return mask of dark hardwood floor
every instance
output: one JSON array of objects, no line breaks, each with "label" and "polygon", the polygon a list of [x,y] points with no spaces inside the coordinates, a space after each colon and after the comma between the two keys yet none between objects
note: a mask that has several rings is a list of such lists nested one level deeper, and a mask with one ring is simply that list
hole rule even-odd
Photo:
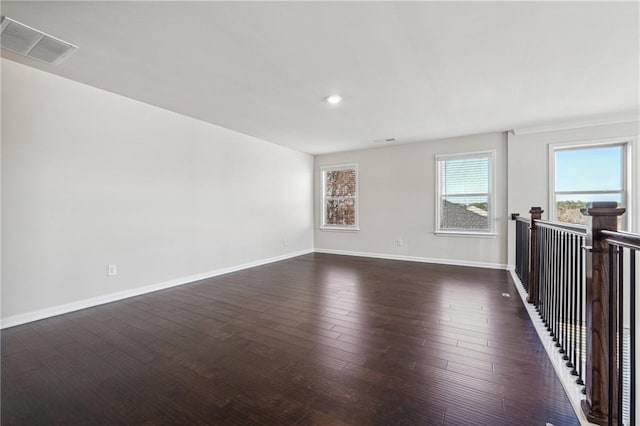
[{"label": "dark hardwood floor", "polygon": [[2,334],[1,413],[2,425],[239,424],[357,424],[543,425],[549,421],[557,426],[579,424],[512,283],[507,272],[396,261],[313,254],[3,330]]}]

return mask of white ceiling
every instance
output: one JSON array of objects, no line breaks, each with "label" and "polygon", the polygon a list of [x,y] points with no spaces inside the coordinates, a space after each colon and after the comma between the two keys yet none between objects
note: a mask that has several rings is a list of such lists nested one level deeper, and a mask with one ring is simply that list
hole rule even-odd
[{"label": "white ceiling", "polygon": [[[381,139],[393,137],[404,143],[572,120],[599,119],[639,113],[639,3],[539,2],[233,2],[2,2],[2,14],[79,46],[78,50],[58,66],[44,64],[3,51],[2,56],[84,83],[305,152],[315,154],[378,146]],[[345,98],[337,108],[323,102],[323,98],[336,91]]]}]

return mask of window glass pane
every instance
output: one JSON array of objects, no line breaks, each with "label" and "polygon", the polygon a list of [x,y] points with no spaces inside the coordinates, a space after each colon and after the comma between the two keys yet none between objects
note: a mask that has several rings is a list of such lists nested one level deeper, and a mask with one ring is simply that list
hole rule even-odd
[{"label": "window glass pane", "polygon": [[489,155],[476,155],[472,154],[468,157],[439,160],[439,168],[440,208],[438,222],[438,229],[445,231],[474,231],[489,232],[492,228],[492,207],[490,203],[489,182],[491,158]]},{"label": "window glass pane", "polygon": [[[556,197],[556,216],[558,221],[571,223],[586,224],[587,218],[581,214],[580,210],[585,207],[587,203],[597,201],[616,201],[620,207],[623,199],[621,193],[615,194],[558,194]],[[622,217],[619,217],[619,229],[621,229]]]},{"label": "window glass pane", "polygon": [[475,158],[457,159],[441,161],[441,187],[443,195],[459,194],[488,193],[489,184],[488,180],[489,158],[485,157],[483,158]]},{"label": "window glass pane", "polygon": [[326,217],[325,215],[326,225],[348,225],[352,226],[355,225],[355,199],[343,199],[341,200],[326,200]]},{"label": "window glass pane", "polygon": [[344,169],[342,170],[325,171],[325,195],[329,197],[354,196],[356,195],[356,169]]},{"label": "window glass pane", "polygon": [[622,171],[623,157],[623,146],[604,146],[591,148],[558,150],[555,153],[555,191],[602,191],[607,190],[618,191],[623,189]]},{"label": "window glass pane", "polygon": [[358,224],[357,211],[357,175],[358,171],[356,165],[347,165],[343,166],[330,166],[323,169],[322,175],[324,188],[323,201],[323,226],[328,226],[338,228],[343,228],[356,229]]},{"label": "window glass pane", "polygon": [[488,194],[484,196],[470,197],[462,197],[448,196],[443,198],[441,204],[440,229],[445,230],[489,230]]}]

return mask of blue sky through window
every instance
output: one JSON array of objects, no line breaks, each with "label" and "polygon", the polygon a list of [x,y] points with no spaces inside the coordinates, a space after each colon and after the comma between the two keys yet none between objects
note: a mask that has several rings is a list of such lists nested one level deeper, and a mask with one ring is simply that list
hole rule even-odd
[{"label": "blue sky through window", "polygon": [[[620,191],[623,187],[622,163],[623,157],[623,146],[617,145],[615,146],[604,146],[591,148],[559,150],[555,151],[555,190],[564,192],[583,191]],[[557,201],[569,200],[594,201],[619,201],[619,194],[588,194],[562,195],[557,195]]]}]

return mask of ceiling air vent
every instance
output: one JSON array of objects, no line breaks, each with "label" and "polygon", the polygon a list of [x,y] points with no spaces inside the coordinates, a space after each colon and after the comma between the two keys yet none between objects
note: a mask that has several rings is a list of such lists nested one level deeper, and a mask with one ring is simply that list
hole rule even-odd
[{"label": "ceiling air vent", "polygon": [[397,138],[389,137],[391,138],[377,139],[373,141],[376,143],[392,143],[397,142]]},{"label": "ceiling air vent", "polygon": [[1,26],[0,43],[2,48],[46,63],[57,64],[78,48],[74,45],[56,38],[4,16]]}]

